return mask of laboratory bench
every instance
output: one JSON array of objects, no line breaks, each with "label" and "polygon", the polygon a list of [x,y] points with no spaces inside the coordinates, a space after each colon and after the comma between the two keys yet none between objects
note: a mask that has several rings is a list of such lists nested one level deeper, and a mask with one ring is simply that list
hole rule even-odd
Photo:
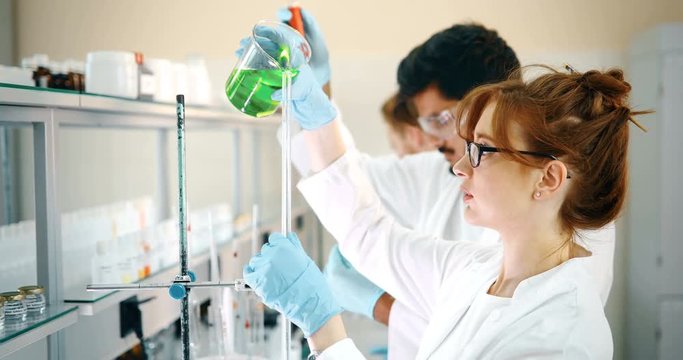
[{"label": "laboratory bench", "polygon": [[[95,244],[89,243],[87,252],[82,252],[65,233],[65,216],[76,214],[80,208],[91,207],[94,214],[104,210],[92,206],[102,203],[103,193],[136,192],[129,187],[141,186],[147,200],[152,201],[155,221],[172,221],[177,208],[176,135],[176,104],[141,101],[62,90],[0,84],[0,180],[4,193],[0,193],[0,200],[4,200],[0,216],[17,211],[7,197],[20,197],[18,204],[29,210],[20,221],[30,229],[30,244],[21,255],[31,259],[14,269],[30,268],[34,274],[21,281],[34,281],[46,289],[47,309],[41,316],[32,318],[20,326],[6,326],[0,333],[0,357],[12,359],[31,346],[41,347],[30,354],[43,354],[49,359],[114,358],[138,343],[134,336],[121,337],[119,333],[119,304],[132,296],[154,300],[141,306],[145,336],[151,336],[173,324],[179,317],[179,303],[169,297],[166,290],[86,292],[85,285],[93,281],[92,261]],[[230,109],[227,104],[223,107],[192,106],[191,102],[186,106],[189,178],[204,187],[215,188],[224,203],[231,207],[231,233],[216,241],[221,280],[228,281],[241,277],[241,269],[254,250],[252,226],[250,220],[251,204],[258,204],[260,209],[257,235],[260,243],[267,234],[280,229],[280,156],[275,137],[280,120],[279,116],[256,120]],[[304,245],[321,260],[321,226],[301,197],[294,190],[292,219],[297,223],[294,229],[305,234]],[[139,152],[146,163],[138,164],[142,172],[153,176],[136,175],[146,182],[124,184],[118,177],[123,168],[106,162],[127,164],[119,158],[116,142],[127,137],[143,139]],[[179,271],[178,264],[167,261],[134,281],[145,283],[169,283]],[[199,281],[215,280],[210,277],[211,252],[205,247],[191,254],[190,266]],[[93,172],[92,178],[73,171],[74,156],[105,157]],[[17,176],[16,171],[33,181],[18,194],[7,190]],[[94,129],[105,140],[108,132],[117,132],[117,138],[101,146],[102,141],[88,141],[87,129]],[[224,178],[203,183],[216,167]],[[9,129],[19,129],[21,141],[8,137]],[[218,165],[194,165],[202,158],[215,161]],[[195,133],[202,135],[208,144],[201,140],[190,146]],[[104,171],[114,172],[114,180],[98,174]],[[138,149],[122,149],[122,153],[135,153]],[[0,286],[7,286],[8,278],[1,278]],[[126,201],[130,198],[115,198],[108,201]],[[96,182],[97,191],[86,190]],[[188,196],[191,205],[194,196],[191,190]],[[3,243],[0,238],[0,253],[5,251]],[[67,147],[76,147],[66,154]]]}]

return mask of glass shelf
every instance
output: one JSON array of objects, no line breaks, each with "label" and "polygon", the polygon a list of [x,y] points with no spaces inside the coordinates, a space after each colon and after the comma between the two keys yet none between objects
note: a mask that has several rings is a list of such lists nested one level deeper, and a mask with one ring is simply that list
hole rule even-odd
[{"label": "glass shelf", "polygon": [[32,86],[20,85],[0,82],[0,87],[4,88],[8,88],[26,90],[46,92],[60,93],[69,94],[73,94],[78,95],[82,93],[78,92],[80,91],[63,89],[47,88]]},{"label": "glass shelf", "polygon": [[4,327],[0,332],[0,357],[2,357],[32,343],[48,336],[64,328],[69,326],[77,321],[77,307],[66,305],[48,305],[44,313],[39,315],[32,315],[28,316],[26,321],[16,323],[8,322],[6,318]]},{"label": "glass shelf", "polygon": [[[81,95],[94,98],[98,98],[118,100],[129,101],[146,104],[167,105],[175,106],[176,103],[155,101],[150,100],[134,99],[123,97],[100,94],[97,94],[66,89],[48,88],[5,83],[0,82],[0,88],[16,89],[41,92],[66,94]],[[218,110],[220,111],[231,110],[226,102],[225,106],[190,104],[193,108],[211,110]]]},{"label": "glass shelf", "polygon": [[[72,90],[45,88],[4,83],[0,83],[0,105],[10,105],[10,109],[0,109],[0,116],[2,111],[9,112],[8,118],[1,120],[12,122],[27,122],[24,117],[30,117],[29,122],[36,121],[40,114],[36,115],[32,110],[49,108],[65,110],[57,113],[55,118],[59,120],[60,126],[86,126],[140,128],[174,128],[175,121],[167,121],[175,119],[175,104],[170,103],[79,92]],[[200,105],[189,102],[187,107],[192,126],[217,125],[229,126],[240,125],[273,127],[280,124],[279,116],[257,119],[243,114],[227,103],[223,104]],[[139,116],[132,121],[121,114],[134,114]],[[21,121],[14,117],[21,117]],[[17,107],[12,105],[22,105]]]}]

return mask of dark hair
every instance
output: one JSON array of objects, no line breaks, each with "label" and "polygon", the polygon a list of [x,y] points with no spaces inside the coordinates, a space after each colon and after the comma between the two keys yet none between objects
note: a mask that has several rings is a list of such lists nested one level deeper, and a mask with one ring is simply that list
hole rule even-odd
[{"label": "dark hair", "polygon": [[[560,215],[564,228],[571,233],[578,229],[597,229],[616,219],[623,205],[627,189],[628,167],[627,158],[629,138],[628,122],[632,122],[643,129],[632,117],[649,112],[632,111],[627,101],[631,86],[625,81],[621,70],[614,69],[606,72],[593,70],[582,74],[575,71],[569,74],[553,71],[526,83],[518,79],[480,87],[469,93],[461,103],[456,115],[458,131],[461,137],[472,141],[476,125],[482,113],[489,104],[497,104],[492,119],[494,141],[499,147],[512,149],[509,133],[511,121],[520,125],[523,131],[528,150],[552,154],[566,164],[571,175],[571,187],[560,211]],[[512,151],[501,154],[530,166],[539,166],[542,160],[523,156]]]},{"label": "dark hair", "polygon": [[413,49],[401,62],[398,68],[397,75],[399,87],[399,105],[397,109],[409,107],[406,103],[408,99],[433,84],[439,89],[444,97],[451,99],[461,99],[470,91],[476,87],[481,85],[503,81],[509,78],[510,74],[519,69],[520,64],[515,53],[499,35],[495,30],[490,30],[479,24],[471,23],[467,24],[458,24],[432,35],[426,42]]}]

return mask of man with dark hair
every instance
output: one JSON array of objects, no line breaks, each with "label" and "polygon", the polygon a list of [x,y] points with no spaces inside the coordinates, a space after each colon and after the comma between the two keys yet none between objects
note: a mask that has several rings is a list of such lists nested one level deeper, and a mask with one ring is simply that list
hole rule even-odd
[{"label": "man with dark hair", "polygon": [[520,65],[515,53],[499,35],[495,30],[488,29],[478,23],[458,24],[434,34],[425,42],[412,50],[401,62],[398,69],[397,77],[400,88],[400,95],[405,98],[414,96],[433,84],[441,91],[444,97],[451,99],[462,99],[472,88],[485,84],[498,82],[505,79],[513,72],[519,69]]},{"label": "man with dark hair", "polygon": [[395,111],[404,112],[409,111],[413,116],[407,119],[411,125],[419,126],[432,137],[435,145],[445,156],[451,165],[462,157],[465,143],[455,132],[452,111],[460,99],[471,90],[481,85],[503,81],[521,67],[515,53],[497,33],[478,24],[458,24],[433,35],[424,43],[413,49],[400,63],[397,74],[399,86],[399,101]]}]

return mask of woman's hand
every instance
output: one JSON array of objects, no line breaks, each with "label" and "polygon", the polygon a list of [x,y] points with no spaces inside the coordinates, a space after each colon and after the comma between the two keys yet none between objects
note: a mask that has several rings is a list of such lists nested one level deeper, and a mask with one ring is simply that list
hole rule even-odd
[{"label": "woman's hand", "polygon": [[243,273],[245,281],[262,299],[266,305],[282,313],[302,330],[307,339],[336,315],[342,312],[342,308],[337,304],[323,275],[316,265],[305,252],[296,234],[292,232],[286,237],[278,233],[274,233],[270,235],[268,243],[263,246],[260,253],[254,256],[245,267]]}]

